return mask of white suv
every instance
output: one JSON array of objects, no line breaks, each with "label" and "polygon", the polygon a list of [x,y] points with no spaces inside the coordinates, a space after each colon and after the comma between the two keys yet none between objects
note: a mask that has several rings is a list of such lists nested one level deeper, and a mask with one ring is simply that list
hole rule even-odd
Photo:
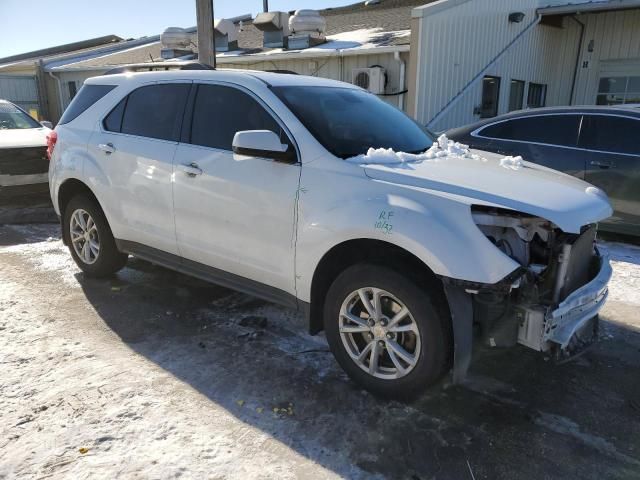
[{"label": "white suv", "polygon": [[78,266],[88,275],[107,277],[125,266],[129,254],[207,280],[304,311],[312,334],[324,330],[337,361],[356,382],[379,395],[405,397],[416,393],[452,370],[454,382],[462,379],[471,359],[473,337],[493,348],[523,344],[540,351],[567,354],[593,337],[612,271],[595,246],[595,223],[611,215],[610,203],[601,191],[573,177],[533,164],[468,150],[443,138],[438,139],[395,108],[353,85],[323,79],[265,72],[178,70],[107,75],[87,80],[57,127],[49,174],[52,200],[62,223],[63,238]]}]

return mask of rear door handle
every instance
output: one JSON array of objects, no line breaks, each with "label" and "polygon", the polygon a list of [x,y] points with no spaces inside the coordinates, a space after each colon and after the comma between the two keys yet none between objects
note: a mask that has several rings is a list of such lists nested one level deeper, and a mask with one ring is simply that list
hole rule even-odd
[{"label": "rear door handle", "polygon": [[192,177],[194,177],[202,174],[203,172],[196,163],[192,163],[190,164],[183,164],[179,165],[179,169],[184,172],[187,176]]},{"label": "rear door handle", "polygon": [[604,169],[608,169],[614,166],[615,165],[611,162],[594,160],[590,162],[590,165],[600,167],[598,168]]},{"label": "rear door handle", "polygon": [[116,150],[113,144],[111,143],[100,143],[102,144],[98,144],[98,148],[104,152],[105,154],[109,155],[115,152]]}]

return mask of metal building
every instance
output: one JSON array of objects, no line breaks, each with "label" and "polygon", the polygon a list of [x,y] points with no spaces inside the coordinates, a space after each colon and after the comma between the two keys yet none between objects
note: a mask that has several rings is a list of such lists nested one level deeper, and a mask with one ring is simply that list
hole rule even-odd
[{"label": "metal building", "polygon": [[411,63],[409,70],[409,112],[420,122],[437,131],[469,123],[517,109],[554,105],[640,103],[640,0],[559,1],[541,0],[444,0],[413,9],[412,17]]}]

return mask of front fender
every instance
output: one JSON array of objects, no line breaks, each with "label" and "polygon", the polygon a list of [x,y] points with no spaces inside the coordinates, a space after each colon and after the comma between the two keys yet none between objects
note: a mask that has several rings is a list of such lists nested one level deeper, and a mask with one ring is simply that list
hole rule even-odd
[{"label": "front fender", "polygon": [[330,203],[323,191],[304,183],[299,204],[296,270],[298,296],[302,301],[310,302],[310,290],[315,268],[325,254],[335,246],[348,240],[361,239],[381,240],[402,248],[420,259],[437,275],[474,282],[492,284],[498,282],[520,265],[497,249],[476,226],[473,220],[469,203],[432,194],[423,190],[413,189],[365,179],[349,177],[349,188],[341,189],[340,185],[345,179],[338,175],[333,180],[332,192],[345,192],[332,196]]}]

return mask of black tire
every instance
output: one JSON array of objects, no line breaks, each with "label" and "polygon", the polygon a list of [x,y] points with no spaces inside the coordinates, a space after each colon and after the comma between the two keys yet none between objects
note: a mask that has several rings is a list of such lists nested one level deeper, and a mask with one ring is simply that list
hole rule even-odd
[{"label": "black tire", "polygon": [[[112,275],[123,268],[127,264],[128,255],[118,251],[112,232],[105,216],[99,205],[92,199],[84,195],[77,195],[70,200],[64,211],[63,222],[64,234],[71,254],[75,262],[78,266],[87,276],[94,277],[106,277]],[[78,210],[83,210],[89,214],[93,220],[97,231],[97,236],[99,240],[99,251],[93,263],[87,263],[78,254],[73,247],[72,238],[70,231],[71,227],[71,219],[73,215]]]},{"label": "black tire", "polygon": [[[451,321],[442,291],[432,281],[423,286],[387,267],[365,264],[357,264],[346,269],[337,277],[329,289],[324,305],[324,326],[329,345],[338,363],[353,380],[367,390],[382,397],[409,400],[437,382],[450,369],[452,346]],[[342,305],[353,292],[363,287],[372,287],[381,289],[391,294],[403,303],[409,310],[418,329],[421,346],[414,368],[400,378],[388,379],[377,378],[357,365],[348,353],[340,335],[339,317]],[[365,342],[371,341],[363,333],[361,339]]]}]

